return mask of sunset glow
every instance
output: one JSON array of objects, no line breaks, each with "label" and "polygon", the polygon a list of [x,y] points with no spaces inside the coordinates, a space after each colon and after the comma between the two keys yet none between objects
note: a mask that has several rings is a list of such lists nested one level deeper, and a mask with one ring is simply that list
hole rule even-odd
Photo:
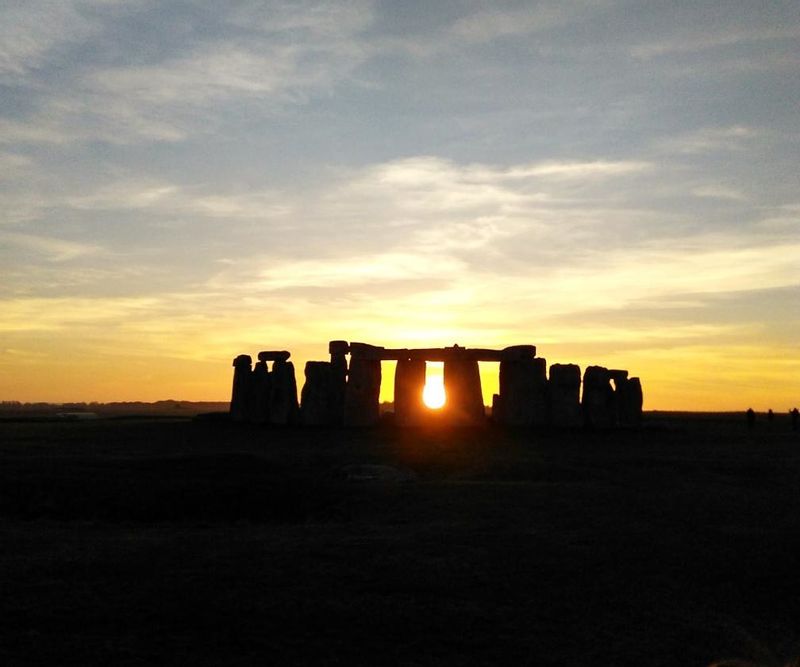
[{"label": "sunset glow", "polygon": [[431,409],[440,409],[445,405],[446,399],[445,392],[441,376],[427,377],[423,393],[423,401],[426,406]]},{"label": "sunset glow", "polygon": [[[364,341],[389,347],[534,345],[547,362],[625,368],[642,379],[646,409],[786,411],[800,402],[800,135],[797,119],[797,3],[734,3],[725,10],[591,2],[405,3],[350,1],[192,3],[46,2],[31,0],[0,7],[0,180],[0,401],[226,400],[230,396],[233,356],[265,349],[290,349],[301,387],[305,361],[327,359],[328,340]],[[497,366],[481,365],[485,403],[497,389]],[[385,364],[381,400],[392,401],[392,369]]]}]

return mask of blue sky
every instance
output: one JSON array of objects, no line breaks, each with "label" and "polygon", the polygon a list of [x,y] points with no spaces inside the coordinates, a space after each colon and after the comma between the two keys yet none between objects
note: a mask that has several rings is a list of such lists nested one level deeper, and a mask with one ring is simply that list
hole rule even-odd
[{"label": "blue sky", "polygon": [[402,345],[534,343],[549,361],[622,366],[642,376],[649,407],[737,407],[743,400],[783,410],[800,401],[800,5],[796,2],[627,2],[568,0],[564,2],[190,2],[34,1],[0,3],[0,398],[31,400],[223,398],[228,394],[230,357],[271,347],[292,349],[298,362],[324,357],[329,337]]}]

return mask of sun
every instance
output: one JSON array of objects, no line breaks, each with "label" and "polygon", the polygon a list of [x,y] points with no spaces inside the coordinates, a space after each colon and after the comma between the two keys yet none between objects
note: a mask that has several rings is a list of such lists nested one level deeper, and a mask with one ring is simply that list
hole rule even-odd
[{"label": "sun", "polygon": [[423,401],[426,406],[431,409],[438,409],[443,407],[446,401],[445,391],[441,377],[432,377],[426,379],[426,383],[423,392]]}]

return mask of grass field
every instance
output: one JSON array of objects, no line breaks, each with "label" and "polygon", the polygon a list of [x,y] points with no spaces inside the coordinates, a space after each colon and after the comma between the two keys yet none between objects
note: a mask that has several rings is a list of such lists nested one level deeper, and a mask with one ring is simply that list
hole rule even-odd
[{"label": "grass field", "polygon": [[733,656],[778,666],[800,655],[800,438],[783,415],[748,432],[742,416],[648,414],[642,431],[605,433],[408,430],[278,430],[185,420],[101,420],[81,422],[0,421],[0,588],[1,594],[0,665],[506,665],[702,665]]}]

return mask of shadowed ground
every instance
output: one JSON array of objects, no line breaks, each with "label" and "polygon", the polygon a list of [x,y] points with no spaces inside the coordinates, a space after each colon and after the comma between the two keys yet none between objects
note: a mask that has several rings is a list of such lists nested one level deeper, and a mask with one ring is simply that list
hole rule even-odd
[{"label": "shadowed ground", "polygon": [[[648,416],[643,432],[602,434],[539,432],[396,430],[345,431],[260,429],[202,422],[108,420],[74,423],[0,422],[0,581],[3,621],[0,631],[1,664],[121,665],[370,664],[701,665],[730,656],[778,664],[800,654],[800,437],[782,416],[748,433],[742,417]],[[417,481],[366,481],[348,465],[382,464],[401,469]]]}]

